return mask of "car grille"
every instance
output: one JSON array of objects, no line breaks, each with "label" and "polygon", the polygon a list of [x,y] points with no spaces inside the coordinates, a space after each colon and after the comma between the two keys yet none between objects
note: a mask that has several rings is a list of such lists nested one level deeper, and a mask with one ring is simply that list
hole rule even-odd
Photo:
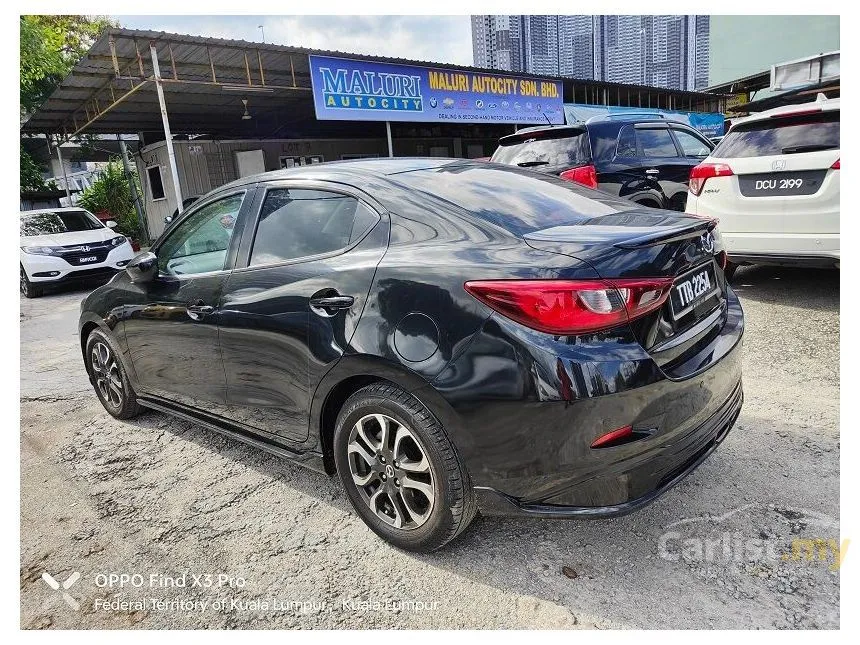
[{"label": "car grille", "polygon": [[[84,244],[65,246],[56,254],[72,266],[85,266],[104,262],[112,247],[111,242],[103,242]],[[92,258],[96,258],[81,262],[85,258]]]}]

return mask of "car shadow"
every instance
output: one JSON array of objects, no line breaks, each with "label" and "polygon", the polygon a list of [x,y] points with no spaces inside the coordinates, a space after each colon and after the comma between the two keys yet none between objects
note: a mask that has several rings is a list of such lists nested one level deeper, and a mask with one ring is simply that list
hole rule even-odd
[{"label": "car shadow", "polygon": [[775,303],[828,312],[839,311],[839,293],[840,271],[835,269],[792,268],[755,265],[739,267],[730,285],[742,299],[748,299],[767,304]]},{"label": "car shadow", "polygon": [[[745,611],[750,598],[770,593],[771,580],[747,575],[740,564],[730,562],[702,569],[701,564],[668,561],[657,553],[661,536],[681,519],[699,516],[718,516],[744,505],[818,508],[815,489],[805,492],[803,487],[816,465],[785,475],[797,480],[797,496],[785,497],[785,485],[774,481],[767,469],[753,466],[760,457],[748,451],[749,432],[759,435],[764,453],[795,452],[800,445],[818,452],[824,444],[809,445],[803,428],[781,423],[781,432],[798,440],[772,435],[773,419],[741,418],[735,430],[702,466],[647,508],[623,517],[597,520],[553,520],[477,517],[461,536],[437,552],[426,554],[406,553],[386,544],[368,532],[367,540],[378,540],[380,548],[389,549],[426,567],[440,569],[471,582],[567,608],[580,620],[596,619],[603,627],[634,626],[653,621],[655,626],[700,627],[715,623],[721,627],[744,626],[756,617],[733,623],[732,614]],[[148,432],[157,428],[250,468],[340,512],[355,515],[338,479],[306,468],[207,429],[152,410],[128,423]],[[738,587],[738,596],[722,598],[718,613],[696,613],[708,607],[708,598],[724,587],[720,580]],[[657,598],[674,595],[676,602],[662,608],[660,617],[643,618],[643,612]],[[726,528],[755,536],[762,527],[735,522]],[[655,594],[650,600],[639,596],[645,588]],[[811,569],[802,575],[811,579],[820,571]],[[773,459],[787,459],[787,454],[774,454]],[[838,516],[838,506],[827,510]]]}]

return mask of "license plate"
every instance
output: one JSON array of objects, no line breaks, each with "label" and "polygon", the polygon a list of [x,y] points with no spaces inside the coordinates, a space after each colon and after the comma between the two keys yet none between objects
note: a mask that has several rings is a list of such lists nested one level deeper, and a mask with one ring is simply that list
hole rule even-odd
[{"label": "license plate", "polygon": [[743,175],[739,175],[739,183],[741,194],[748,197],[767,196],[783,196],[810,195],[816,193],[820,188],[826,173],[825,170],[770,173]]},{"label": "license plate", "polygon": [[672,309],[675,319],[678,319],[712,296],[719,289],[716,279],[716,274],[713,262],[709,262],[689,272],[677,280],[673,286],[670,295]]},{"label": "license plate", "polygon": [[87,257],[83,257],[79,258],[79,263],[83,264],[84,263],[94,262],[97,261],[98,257],[96,256],[85,256]]}]

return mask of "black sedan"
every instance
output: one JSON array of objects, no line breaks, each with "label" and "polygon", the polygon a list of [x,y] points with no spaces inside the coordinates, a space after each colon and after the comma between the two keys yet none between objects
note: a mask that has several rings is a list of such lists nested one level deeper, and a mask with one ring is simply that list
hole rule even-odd
[{"label": "black sedan", "polygon": [[192,420],[237,439],[339,477],[357,513],[381,537],[402,548],[423,552],[439,548],[464,530],[476,513],[564,518],[604,517],[627,513],[653,500],[700,464],[728,434],[742,405],[741,370],[742,309],[723,275],[725,256],[713,220],[650,209],[549,176],[514,167],[458,160],[390,159],[324,164],[246,177],[202,198],[173,222],[152,248],[82,302],[80,339],[85,365],[98,397],[111,415],[127,420],[148,407]]}]

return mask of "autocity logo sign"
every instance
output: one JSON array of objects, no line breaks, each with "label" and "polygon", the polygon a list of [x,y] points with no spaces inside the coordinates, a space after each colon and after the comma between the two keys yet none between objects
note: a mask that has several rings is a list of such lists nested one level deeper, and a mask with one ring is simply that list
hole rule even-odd
[{"label": "autocity logo sign", "polygon": [[381,72],[365,69],[349,69],[345,67],[319,67],[322,86],[322,93],[325,107],[331,109],[392,110],[411,112],[422,112],[421,76],[389,72]]}]

